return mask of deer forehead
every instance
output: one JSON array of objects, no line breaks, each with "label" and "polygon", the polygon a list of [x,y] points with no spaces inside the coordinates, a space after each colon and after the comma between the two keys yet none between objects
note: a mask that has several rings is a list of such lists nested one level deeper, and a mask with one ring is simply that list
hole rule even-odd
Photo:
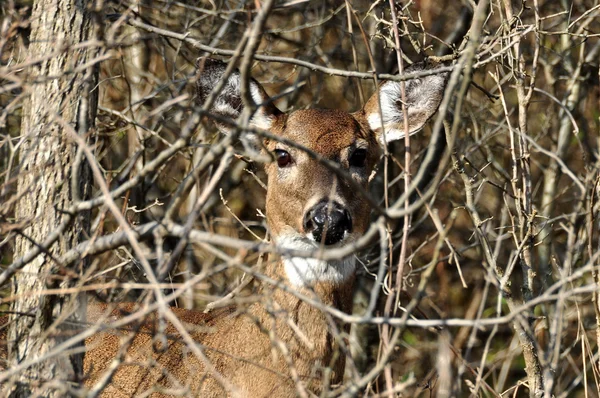
[{"label": "deer forehead", "polygon": [[[375,146],[375,142],[369,132],[350,114],[341,110],[318,109],[297,110],[288,115],[280,131],[281,136],[307,148],[327,158],[336,157],[339,153],[352,146],[359,144],[363,147]],[[274,143],[274,147],[278,145]]]}]

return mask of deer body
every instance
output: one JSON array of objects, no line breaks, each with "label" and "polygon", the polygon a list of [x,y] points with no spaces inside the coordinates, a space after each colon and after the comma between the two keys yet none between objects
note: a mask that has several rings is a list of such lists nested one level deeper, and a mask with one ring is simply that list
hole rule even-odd
[{"label": "deer body", "polygon": [[[334,360],[337,344],[326,331],[331,327],[322,311],[280,290],[274,290],[271,297],[273,306],[278,306],[275,316],[268,312],[261,303],[251,305],[245,313],[238,313],[228,310],[222,311],[212,318],[201,312],[172,308],[193,339],[204,347],[204,353],[215,369],[231,383],[242,397],[296,397],[296,388],[284,356],[289,355],[299,379],[312,391],[319,391],[323,376],[319,368],[331,368],[333,382],[340,382],[344,367],[343,354],[338,361]],[[129,397],[141,395],[145,392],[154,391],[153,397],[176,395],[187,396],[218,397],[226,396],[227,392],[206,369],[205,363],[188,349],[173,326],[169,325],[165,332],[168,337],[168,346],[158,350],[153,345],[153,318],[149,318],[144,326],[135,336],[124,362],[114,375],[110,385],[105,388],[101,396],[108,397]],[[84,362],[84,370],[88,378],[85,383],[91,388],[102,377],[129,333],[118,333],[112,331],[98,334],[86,340],[87,351]],[[345,286],[321,285],[315,291],[323,300],[323,304],[349,311],[351,302],[351,282]],[[90,323],[103,316],[108,309],[107,305],[94,304],[88,312]],[[112,313],[119,318],[123,311],[133,312],[135,308],[130,304],[118,306]],[[275,334],[279,344],[285,346],[289,353],[281,353],[269,335],[270,331]],[[302,333],[302,337],[288,325],[291,320]]]},{"label": "deer body", "polygon": [[[320,308],[297,298],[295,292],[347,313],[351,311],[355,264],[353,257],[326,261],[316,258],[303,258],[286,255],[285,250],[313,251],[325,247],[339,247],[355,241],[367,230],[370,212],[368,201],[353,189],[353,183],[367,190],[370,175],[379,157],[381,146],[406,135],[400,99],[400,83],[385,82],[362,110],[352,114],[338,110],[312,109],[283,113],[274,106],[259,83],[252,79],[248,85],[257,109],[249,123],[282,139],[262,139],[263,148],[276,158],[265,167],[268,178],[266,201],[267,223],[274,242],[285,253],[269,260],[265,275],[287,286],[285,290],[266,284],[262,286],[262,300],[243,308],[224,310],[214,315],[172,308],[210,364],[191,351],[173,324],[167,325],[168,347],[155,347],[153,341],[155,322],[152,315],[134,335],[133,329],[104,331],[87,339],[84,366],[86,387],[92,388],[105,378],[115,358],[123,359],[100,395],[108,397],[130,397],[152,392],[150,396],[184,395],[210,397],[233,394],[218,379],[225,379],[243,397],[293,397],[301,389],[318,394],[327,385],[341,382],[345,363],[343,336],[347,329]],[[435,112],[441,101],[446,75],[433,75],[406,82],[409,134],[418,131]],[[225,86],[212,105],[211,114],[236,119],[242,111],[240,72],[235,72],[226,79]],[[225,64],[207,58],[199,64],[198,92],[199,102],[203,103],[215,86],[224,78]],[[90,304],[87,321],[93,323],[99,320],[109,325],[111,320],[135,309],[133,304],[116,305]],[[342,178],[314,157],[323,158],[336,165],[348,178]],[[132,342],[127,350],[120,349],[128,338]],[[285,142],[294,142],[312,154]]]}]

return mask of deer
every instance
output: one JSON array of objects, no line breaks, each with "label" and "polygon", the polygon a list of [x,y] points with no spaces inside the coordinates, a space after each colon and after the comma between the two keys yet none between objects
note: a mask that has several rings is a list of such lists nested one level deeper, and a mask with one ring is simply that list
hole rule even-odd
[{"label": "deer", "polygon": [[[192,351],[176,326],[168,321],[164,333],[168,338],[165,346],[157,347],[153,336],[159,315],[154,311],[137,328],[111,329],[109,324],[139,309],[137,304],[114,304],[90,303],[87,310],[89,323],[101,322],[108,327],[85,340],[84,385],[91,389],[102,386],[101,397],[129,397],[143,395],[157,397],[181,395],[211,397],[231,396],[256,397],[292,397],[298,395],[319,394],[327,388],[342,382],[346,356],[343,335],[349,327],[321,309],[329,306],[350,315],[353,302],[353,288],[357,267],[353,256],[331,260],[286,254],[342,247],[353,243],[364,234],[370,223],[371,206],[365,197],[354,190],[356,184],[366,190],[383,148],[390,142],[418,132],[436,112],[443,98],[447,73],[436,73],[405,82],[406,126],[402,109],[400,81],[384,81],[362,109],[352,113],[334,109],[300,109],[289,112],[280,111],[257,80],[249,78],[249,95],[255,106],[255,112],[249,121],[249,127],[269,132],[269,138],[253,136],[260,144],[260,151],[270,154],[273,160],[265,165],[267,180],[265,214],[270,237],[280,253],[270,254],[263,273],[271,280],[280,282],[279,288],[265,282],[257,288],[267,298],[253,303],[242,309],[226,308],[206,314],[200,311],[171,308],[201,353]],[[215,125],[225,132],[230,130],[222,119],[238,119],[244,109],[241,75],[236,69],[226,77],[227,65],[221,61],[205,57],[199,64],[196,86],[198,103],[202,104],[222,79],[225,83],[214,99],[209,112],[222,120]],[[314,156],[330,162],[347,175],[345,179]],[[427,67],[423,64],[414,64],[405,72],[417,72]],[[312,297],[319,305],[309,302],[301,297]]]}]

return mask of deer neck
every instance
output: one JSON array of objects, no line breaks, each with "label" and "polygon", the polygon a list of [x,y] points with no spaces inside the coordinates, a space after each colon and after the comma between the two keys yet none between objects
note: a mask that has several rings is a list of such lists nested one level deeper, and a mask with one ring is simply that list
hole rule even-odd
[{"label": "deer neck", "polygon": [[[289,310],[296,310],[299,306],[304,305],[316,307],[325,306],[337,309],[347,313],[351,313],[353,289],[355,274],[355,259],[351,257],[339,260],[324,260],[316,258],[307,258],[286,256],[270,259],[265,271],[266,275],[275,280],[285,284],[285,289],[269,288],[274,301],[284,309]],[[298,296],[304,296],[313,300],[317,305],[305,302]]]},{"label": "deer neck", "polygon": [[[353,286],[355,275],[355,262],[353,258],[329,261],[316,258],[303,258],[283,254],[279,256],[270,255],[263,272],[270,278],[285,286],[274,286],[270,283],[263,284],[261,288],[260,300],[248,309],[254,321],[271,343],[265,345],[268,358],[277,358],[274,363],[268,362],[264,366],[274,366],[286,374],[288,365],[284,358],[292,358],[298,375],[306,380],[311,390],[319,391],[319,382],[323,377],[321,371],[330,370],[332,383],[341,382],[344,373],[345,355],[339,352],[343,345],[341,336],[348,332],[348,326],[327,312],[326,308],[332,308],[349,314],[352,309]],[[276,244],[283,249],[292,249],[306,251],[314,251],[314,247],[300,247],[304,241],[292,243],[277,239]],[[280,341],[289,354],[271,356],[272,341]]]}]

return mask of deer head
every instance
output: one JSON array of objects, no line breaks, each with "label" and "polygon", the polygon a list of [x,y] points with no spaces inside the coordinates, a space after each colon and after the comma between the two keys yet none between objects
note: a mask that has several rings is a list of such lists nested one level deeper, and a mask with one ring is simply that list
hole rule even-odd
[{"label": "deer head", "polygon": [[[351,114],[340,110],[320,109],[297,110],[287,113],[278,110],[261,85],[254,78],[249,81],[249,93],[256,109],[249,123],[250,127],[269,131],[272,136],[255,140],[263,150],[271,154],[274,160],[266,166],[268,185],[266,204],[267,223],[275,243],[281,248],[311,251],[319,247],[335,247],[349,243],[361,236],[367,228],[371,209],[366,199],[356,192],[351,181],[367,189],[369,177],[378,160],[381,149],[387,143],[418,132],[436,111],[442,99],[447,74],[437,74],[407,81],[405,87],[408,127],[406,132],[401,103],[401,82],[385,81],[361,110]],[[292,257],[283,260],[286,279],[294,286],[307,286],[318,282],[343,283],[354,275],[355,264],[352,259],[325,262],[317,259]],[[209,111],[217,116],[238,119],[243,109],[240,88],[240,73],[236,70],[228,76],[223,88]],[[204,59],[199,62],[200,72],[197,85],[198,101],[202,104],[224,75],[226,64],[212,59]],[[339,179],[340,173],[323,163],[323,158],[346,175]],[[422,64],[409,67],[406,72],[414,72],[425,68]],[[226,133],[229,129],[225,123],[216,123]]]}]

